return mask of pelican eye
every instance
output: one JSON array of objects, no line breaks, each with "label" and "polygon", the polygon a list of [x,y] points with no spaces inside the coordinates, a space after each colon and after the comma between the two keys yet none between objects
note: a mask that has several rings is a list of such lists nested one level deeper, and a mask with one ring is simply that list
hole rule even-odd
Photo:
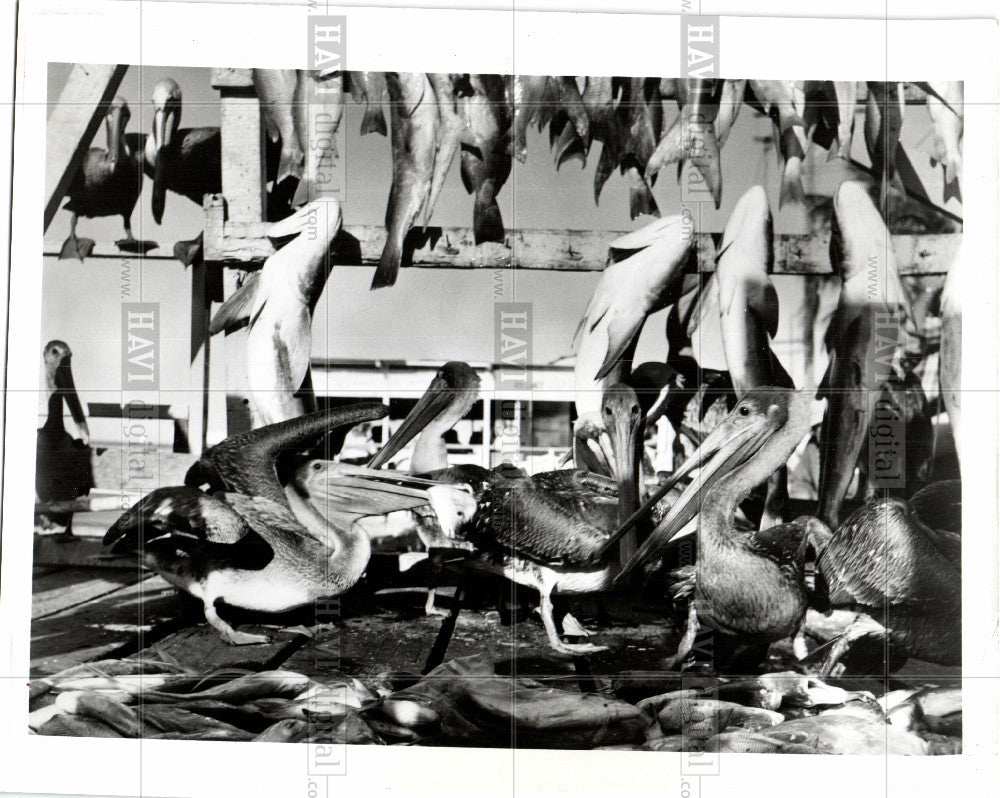
[{"label": "pelican eye", "polygon": [[319,471],[323,469],[323,465],[322,463],[318,461],[314,461],[311,466],[313,471]]},{"label": "pelican eye", "polygon": [[739,414],[745,417],[750,415],[750,409],[748,406],[744,405],[739,407]]}]

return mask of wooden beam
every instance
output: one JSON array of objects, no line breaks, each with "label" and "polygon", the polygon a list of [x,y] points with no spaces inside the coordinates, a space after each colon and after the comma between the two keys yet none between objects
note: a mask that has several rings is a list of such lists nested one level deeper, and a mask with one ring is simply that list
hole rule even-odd
[{"label": "wooden beam", "polygon": [[223,192],[228,201],[229,220],[238,223],[255,223],[265,220],[264,142],[259,102],[254,89],[251,69],[214,69],[212,73],[212,85],[220,92],[222,157],[222,180]]},{"label": "wooden beam", "polygon": [[127,65],[100,65],[76,64],[49,115],[46,126],[46,163],[44,225],[43,230],[47,230],[106,115],[108,106],[118,90],[126,73]]},{"label": "wooden beam", "polygon": [[[420,268],[488,269],[507,268],[564,271],[602,271],[605,267],[609,245],[624,232],[612,231],[509,230],[506,244],[475,244],[471,229],[430,227],[425,234],[415,228],[408,237],[404,264]],[[206,228],[206,260],[243,268],[256,268],[276,250],[266,235],[268,224],[239,224],[225,222],[222,236]],[[892,235],[892,243],[901,274],[946,274],[962,236],[958,234]],[[832,271],[829,259],[829,235],[776,235],[774,274],[826,274]],[[387,235],[382,226],[347,226],[337,241],[337,265],[376,266]],[[714,271],[716,248],[713,234],[696,234],[699,269],[703,272]],[[214,209],[214,224],[218,227],[220,214]],[[213,219],[208,217],[206,221],[211,228]]]}]

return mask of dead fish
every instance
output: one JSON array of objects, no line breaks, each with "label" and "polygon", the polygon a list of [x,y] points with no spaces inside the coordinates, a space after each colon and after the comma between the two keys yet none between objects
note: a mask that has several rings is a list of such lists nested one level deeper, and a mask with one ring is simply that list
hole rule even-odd
[{"label": "dead fish", "polygon": [[142,716],[144,723],[161,733],[172,734],[176,733],[187,734],[196,733],[200,739],[210,736],[214,739],[224,739],[236,741],[245,741],[253,739],[254,734],[236,726],[213,717],[194,712],[182,706],[167,704],[153,704],[144,706]]},{"label": "dead fish", "polygon": [[241,703],[255,700],[259,698],[275,697],[296,698],[311,686],[312,680],[307,676],[293,671],[283,670],[271,670],[240,676],[227,682],[189,695],[193,699],[212,698],[233,703]]},{"label": "dead fish", "polygon": [[725,729],[735,727],[756,731],[774,726],[783,722],[785,717],[776,711],[753,707],[748,707],[732,702],[713,699],[701,698],[697,699],[682,699],[668,703],[656,716],[664,734],[681,733],[704,739]]},{"label": "dead fish", "polygon": [[253,738],[253,742],[277,742],[282,743],[299,742],[308,736],[310,725],[306,720],[284,719],[272,725]]},{"label": "dead fish", "polygon": [[297,71],[293,69],[252,69],[252,76],[255,90],[257,94],[265,127],[272,142],[281,141],[281,151],[275,184],[290,176],[301,178],[305,163],[304,142],[300,141],[293,114],[293,107],[297,82]]},{"label": "dead fish", "polygon": [[659,94],[658,80],[634,77],[624,81],[624,89],[618,107],[623,135],[620,146],[620,158],[619,167],[629,186],[629,211],[632,220],[643,214],[659,216],[659,210],[646,178],[647,165],[657,145],[662,127],[662,105]]},{"label": "dead fish", "polygon": [[858,99],[857,94],[857,85],[855,81],[833,81],[832,86],[837,105],[838,115],[837,140],[837,148],[830,148],[830,158],[839,157],[845,160],[850,160],[853,140],[855,117]]},{"label": "dead fish", "polygon": [[334,263],[329,253],[330,244],[341,229],[342,221],[339,203],[331,199],[321,199],[304,206],[291,216],[270,226],[267,235],[277,241],[295,236],[269,257],[260,271],[251,274],[237,291],[224,302],[210,323],[209,334],[229,333],[248,325],[246,350],[249,391],[255,425],[261,426],[298,417],[315,410],[310,371],[312,315]]},{"label": "dead fish", "polygon": [[760,186],[754,186],[741,197],[727,222],[712,281],[716,284],[724,353],[729,373],[738,399],[751,389],[765,386],[794,387],[791,379],[772,351],[770,344],[777,332],[779,312],[777,295],[768,273],[773,263],[773,224],[765,190]]},{"label": "dead fish", "polygon": [[518,75],[513,77],[513,155],[521,164],[527,161],[527,131],[532,122],[537,121],[540,130],[550,122],[557,103],[557,90],[549,76],[526,76]]},{"label": "dead fish", "polygon": [[589,148],[590,137],[589,128],[589,116],[576,78],[571,76],[560,76],[553,78],[558,94],[559,107],[568,117],[577,135],[586,143],[584,148]]},{"label": "dead fish", "polygon": [[354,101],[365,106],[360,127],[361,135],[376,133],[386,136],[388,132],[387,124],[382,107],[386,92],[386,81],[382,72],[364,72],[354,71],[348,73],[348,81],[351,94]]},{"label": "dead fish", "polygon": [[510,175],[512,164],[510,145],[511,110],[505,80],[499,75],[470,75],[472,94],[465,99],[462,107],[466,122],[466,135],[461,148],[461,176],[466,191],[474,196],[473,227],[475,242],[479,244],[486,242],[504,242],[505,233],[501,212],[496,197]]},{"label": "dead fish", "polygon": [[724,80],[717,113],[714,124],[715,134],[718,147],[720,152],[726,142],[738,116],[743,100],[747,83],[747,80]]},{"label": "dead fish", "polygon": [[448,73],[430,73],[428,77],[434,93],[434,100],[438,115],[433,171],[429,195],[424,210],[424,228],[428,225],[435,205],[442,189],[447,175],[458,151],[465,126],[465,121],[459,109],[456,93],[455,76]]},{"label": "dead fish", "polygon": [[111,738],[121,738],[123,735],[101,721],[88,716],[65,714],[61,714],[53,717],[43,724],[36,732],[41,735],[58,736],[90,737]]},{"label": "dead fish", "polygon": [[716,208],[720,207],[722,184],[717,123],[726,85],[731,83],[721,130],[726,138],[736,117],[746,81],[724,81],[704,79],[691,79],[677,84],[685,86],[681,93],[684,99],[679,115],[669,130],[658,143],[646,167],[646,174],[649,178],[669,163],[682,163],[688,160],[698,169],[713,198]]},{"label": "dead fish", "polygon": [[384,700],[379,708],[380,712],[396,724],[408,728],[436,725],[439,721],[439,714],[429,706],[411,699],[390,697]]},{"label": "dead fish", "polygon": [[610,263],[605,269],[577,328],[573,344],[576,360],[574,368],[575,401],[578,416],[575,428],[575,452],[586,458],[590,440],[599,439],[604,426],[600,410],[603,387],[629,378],[635,345],[642,328],[649,315],[673,303],[681,286],[680,274],[694,239],[682,216],[678,215],[653,221],[641,229],[620,238],[611,244]]},{"label": "dead fish", "polygon": [[887,82],[868,81],[864,131],[866,142],[874,176],[880,187],[880,209],[885,212],[890,183],[894,185],[900,192],[906,193],[896,171],[896,159],[905,106],[902,84]]},{"label": "dead fish", "polygon": [[292,203],[299,205],[311,202],[329,194],[330,174],[334,162],[339,156],[336,141],[345,101],[343,71],[330,72],[322,70],[298,70],[293,106],[295,125],[299,141],[305,153],[305,168]]},{"label": "dead fish", "polygon": [[803,115],[805,108],[804,81],[770,81],[750,80],[749,85],[760,108],[772,119],[777,128],[778,144],[784,163],[779,206],[783,206],[786,200],[800,202],[804,201],[804,190],[801,180],[801,170],[807,146],[807,140]]},{"label": "dead fish", "polygon": [[591,138],[602,143],[602,147],[594,177],[594,194],[595,204],[599,204],[599,199],[604,185],[620,161],[622,126],[615,105],[615,89],[612,77],[587,77],[582,97],[587,111],[590,125],[589,129]]},{"label": "dead fish", "polygon": [[917,735],[885,723],[872,723],[853,716],[824,713],[820,715],[788,721],[761,732],[765,737],[782,742],[814,749],[816,753],[849,755],[853,754],[872,755],[876,754],[925,755],[928,750],[927,744]]},{"label": "dead fish", "polygon": [[830,364],[817,392],[818,398],[826,398],[828,403],[821,432],[821,468],[818,512],[835,530],[839,523],[840,505],[853,478],[859,455],[869,432],[869,425],[884,382],[890,377],[899,346],[902,322],[912,316],[897,270],[889,232],[862,184],[846,180],[839,187],[834,199],[833,230],[830,247],[831,262],[842,283],[841,295],[827,332],[826,341],[830,356]]},{"label": "dead fish", "polygon": [[116,731],[120,736],[134,738],[141,736],[142,726],[139,717],[133,709],[98,693],[80,691],[62,692],[56,699],[56,706],[66,714],[84,716],[100,721]]},{"label": "dead fish", "polygon": [[715,735],[704,742],[704,750],[708,752],[721,753],[772,754],[780,753],[811,754],[821,753],[809,746],[778,740],[759,732],[743,731],[732,731]]},{"label": "dead fish", "polygon": [[928,94],[926,104],[934,129],[932,141],[931,164],[935,166],[940,163],[944,172],[944,202],[953,197],[961,201],[959,182],[962,169],[962,155],[960,143],[963,134],[964,94],[964,84],[960,81],[944,81],[930,84],[934,91]]},{"label": "dead fish", "polygon": [[404,239],[429,197],[433,178],[439,118],[433,89],[426,73],[388,72],[386,76],[390,105],[393,175],[386,215],[387,240],[371,285],[372,290],[395,284],[402,259]]}]

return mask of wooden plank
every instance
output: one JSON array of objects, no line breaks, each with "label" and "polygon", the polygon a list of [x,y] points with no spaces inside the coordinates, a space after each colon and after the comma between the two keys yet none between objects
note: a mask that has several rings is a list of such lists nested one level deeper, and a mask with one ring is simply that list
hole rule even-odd
[{"label": "wooden plank", "polygon": [[[421,268],[487,269],[508,268],[567,271],[602,271],[606,263],[609,246],[623,231],[510,230],[506,243],[475,244],[471,229],[430,227],[426,232],[412,231],[407,242],[413,246],[411,261],[403,264]],[[951,234],[892,235],[892,243],[901,274],[945,274],[961,240],[961,233]],[[226,222],[223,236],[207,237],[205,259],[244,268],[257,266],[275,251],[266,234],[267,224],[238,224]],[[829,235],[776,235],[774,274],[826,274],[832,271],[829,259]],[[335,255],[338,265],[376,266],[387,234],[382,226],[347,226],[338,238]],[[706,273],[715,270],[716,245],[712,233],[696,234],[699,269]]]},{"label": "wooden plank", "polygon": [[129,659],[175,662],[197,673],[204,673],[221,668],[244,667],[249,663],[263,664],[272,660],[298,636],[297,632],[256,624],[238,624],[239,631],[267,634],[272,637],[271,643],[243,646],[233,646],[223,641],[218,632],[206,623],[200,623],[173,633],[150,646],[132,655]]},{"label": "wooden plank", "polygon": [[127,65],[102,65],[76,64],[50,114],[46,126],[46,163],[44,225],[43,229],[47,230],[106,115],[108,106],[118,90],[127,70]]},{"label": "wooden plank", "polygon": [[64,568],[44,573],[34,572],[32,584],[32,616],[33,620],[72,608],[115,592],[125,586],[136,585],[140,580],[152,576],[134,571],[106,569],[100,571]]},{"label": "wooden plank", "polygon": [[146,633],[151,633],[155,626],[178,617],[182,607],[175,590],[157,575],[137,583],[125,586],[86,602],[35,620],[31,627],[31,671],[33,675],[47,675],[86,661],[100,658],[125,645],[134,645],[141,649]]},{"label": "wooden plank", "polygon": [[229,219],[235,223],[259,223],[265,219],[264,140],[259,102],[252,86],[236,83],[231,80],[220,84],[212,83],[220,91],[221,101],[222,178],[223,195],[227,198]]}]

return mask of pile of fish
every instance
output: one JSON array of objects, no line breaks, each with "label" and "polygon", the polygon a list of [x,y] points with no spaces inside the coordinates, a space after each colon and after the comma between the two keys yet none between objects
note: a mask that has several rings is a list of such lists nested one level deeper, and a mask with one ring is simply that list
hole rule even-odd
[{"label": "pile of fish", "polygon": [[[106,660],[77,666],[32,684],[29,727],[36,735],[359,744],[405,744],[493,747],[553,748],[752,753],[864,754],[879,753],[916,755],[961,753],[962,716],[960,687],[925,687],[918,690],[896,690],[876,699],[871,693],[846,690],[799,673],[785,672],[732,680],[690,678],[696,686],[631,701],[615,695],[614,684],[605,692],[581,693],[530,679],[498,675],[489,659],[476,655],[445,662],[422,678],[404,674],[383,674],[365,683],[349,676],[329,675],[321,681],[288,670],[192,674],[176,666],[128,660]],[[624,680],[616,692],[635,698]]]}]

